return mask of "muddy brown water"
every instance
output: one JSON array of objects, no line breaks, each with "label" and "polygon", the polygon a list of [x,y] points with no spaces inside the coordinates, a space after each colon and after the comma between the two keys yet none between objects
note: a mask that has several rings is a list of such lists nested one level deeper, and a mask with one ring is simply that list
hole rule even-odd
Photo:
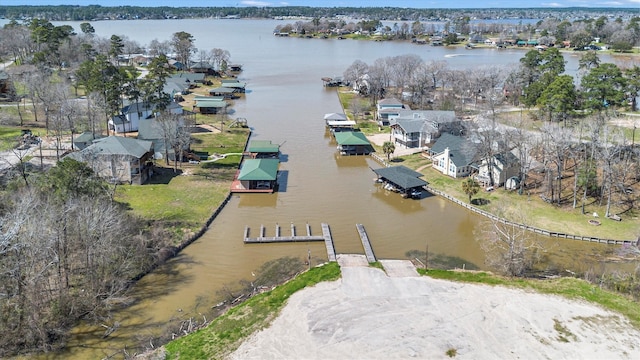
[{"label": "muddy brown water", "polygon": [[[377,258],[404,259],[407,251],[429,248],[429,252],[457,258],[457,267],[475,265],[483,269],[483,255],[474,236],[483,219],[437,196],[427,196],[419,200],[404,199],[375,186],[371,169],[382,166],[368,156],[343,157],[337,154],[335,143],[326,131],[323,119],[325,113],[343,112],[335,90],[322,87],[321,77],[340,75],[357,58],[370,64],[377,58],[417,52],[427,60],[446,60],[453,68],[497,64],[508,66],[517,62],[524,52],[516,50],[470,50],[423,46],[408,43],[278,38],[270,34],[279,22],[272,20],[168,20],[164,21],[103,21],[92,23],[99,37],[122,34],[145,45],[154,39],[168,40],[174,32],[185,31],[194,35],[198,49],[222,48],[231,51],[231,63],[242,63],[245,70],[238,77],[248,83],[246,96],[234,102],[230,118],[245,117],[253,131],[253,139],[269,140],[281,144],[280,191],[273,194],[235,194],[203,237],[196,241],[168,263],[142,279],[133,289],[131,306],[115,312],[109,325],[118,324],[117,329],[106,338],[103,326],[83,323],[74,329],[65,351],[39,357],[45,359],[64,358],[97,359],[117,354],[114,358],[121,358],[126,347],[132,355],[139,340],[154,336],[171,319],[192,317],[201,318],[218,300],[217,293],[223,286],[247,279],[265,262],[285,255],[305,259],[310,251],[314,263],[327,260],[323,243],[268,244],[245,245],[242,240],[245,226],[249,226],[255,235],[264,224],[267,234],[273,234],[278,223],[286,233],[293,222],[300,233],[309,224],[314,234],[321,234],[320,223],[329,223],[337,253],[364,253],[354,224],[364,224]],[[546,238],[563,267],[576,269],[605,249],[604,245]],[[577,69],[577,59],[568,58],[569,64]],[[69,23],[78,29],[80,23]]]}]

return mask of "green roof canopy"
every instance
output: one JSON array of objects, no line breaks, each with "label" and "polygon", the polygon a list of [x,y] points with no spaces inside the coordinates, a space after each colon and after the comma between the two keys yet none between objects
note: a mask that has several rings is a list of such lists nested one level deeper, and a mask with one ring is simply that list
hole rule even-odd
[{"label": "green roof canopy", "polygon": [[196,99],[196,101],[195,106],[201,108],[223,108],[227,106],[226,102],[222,100],[212,99],[211,100],[207,99]]},{"label": "green roof canopy", "polygon": [[253,140],[249,146],[248,151],[252,153],[275,153],[279,152],[279,144],[274,144],[269,140]]},{"label": "green roof canopy", "polygon": [[355,132],[348,131],[344,132],[339,132],[335,133],[336,142],[340,145],[370,145],[370,143],[366,137],[363,132]]},{"label": "green roof canopy", "polygon": [[276,180],[279,163],[279,159],[248,159],[243,162],[238,179],[242,181],[261,180]]}]

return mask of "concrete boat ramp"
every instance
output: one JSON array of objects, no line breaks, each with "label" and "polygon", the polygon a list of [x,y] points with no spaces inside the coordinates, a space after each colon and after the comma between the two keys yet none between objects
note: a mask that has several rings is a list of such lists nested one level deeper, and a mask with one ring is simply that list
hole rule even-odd
[{"label": "concrete boat ramp", "polygon": [[[312,235],[310,224],[306,223],[306,234],[302,235],[297,234],[296,227],[292,222],[290,228],[290,235],[283,235],[279,223],[275,227],[275,236],[266,236],[266,230],[263,224],[260,228],[259,236],[255,237],[250,237],[250,230],[249,226],[245,226],[244,237],[244,244],[251,244],[285,242],[297,242],[324,241],[327,252],[327,257],[329,261],[336,261],[336,257],[335,248],[329,225],[326,223],[321,223],[322,231],[322,235]],[[357,231],[362,243],[367,262],[371,263],[377,261],[367,234],[363,224],[356,224]]]}]

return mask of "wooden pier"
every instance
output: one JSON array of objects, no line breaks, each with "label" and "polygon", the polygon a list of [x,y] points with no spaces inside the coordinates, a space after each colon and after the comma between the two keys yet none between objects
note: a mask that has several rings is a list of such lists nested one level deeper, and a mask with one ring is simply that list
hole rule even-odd
[{"label": "wooden pier", "polygon": [[372,263],[377,261],[374,254],[367,234],[363,225],[361,224],[355,224],[362,242],[366,257],[368,262]]},{"label": "wooden pier", "polygon": [[330,230],[329,225],[325,223],[322,223],[322,230],[326,248],[329,262],[330,261],[336,261],[336,256],[332,238]]},{"label": "wooden pier", "polygon": [[322,235],[312,235],[310,225],[306,223],[306,235],[296,235],[296,230],[295,225],[291,223],[291,236],[281,235],[280,225],[276,224],[275,232],[275,236],[265,236],[265,229],[264,225],[261,225],[260,230],[260,236],[253,238],[249,237],[250,231],[248,226],[245,227],[244,238],[243,242],[247,244],[262,243],[294,242],[324,241],[326,247],[328,259],[330,261],[336,261],[335,250],[330,230],[328,224],[324,223],[321,224],[322,228]]}]

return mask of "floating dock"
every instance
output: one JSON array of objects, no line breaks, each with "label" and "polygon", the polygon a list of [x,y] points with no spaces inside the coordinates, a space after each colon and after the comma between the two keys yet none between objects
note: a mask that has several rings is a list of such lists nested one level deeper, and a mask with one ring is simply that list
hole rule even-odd
[{"label": "floating dock", "polygon": [[245,227],[244,238],[243,242],[247,244],[264,243],[293,242],[325,241],[328,259],[330,261],[336,261],[335,250],[330,230],[328,224],[324,223],[321,224],[322,228],[322,235],[312,235],[310,225],[306,223],[306,235],[296,235],[296,226],[291,222],[291,236],[281,235],[281,230],[280,225],[276,224],[275,232],[275,236],[265,236],[265,229],[264,225],[261,225],[260,230],[260,236],[251,238],[250,236],[249,238],[250,230],[248,226]]},{"label": "floating dock", "polygon": [[365,253],[366,258],[369,263],[372,263],[377,261],[374,254],[367,234],[363,225],[361,224],[355,224],[362,242]]}]

